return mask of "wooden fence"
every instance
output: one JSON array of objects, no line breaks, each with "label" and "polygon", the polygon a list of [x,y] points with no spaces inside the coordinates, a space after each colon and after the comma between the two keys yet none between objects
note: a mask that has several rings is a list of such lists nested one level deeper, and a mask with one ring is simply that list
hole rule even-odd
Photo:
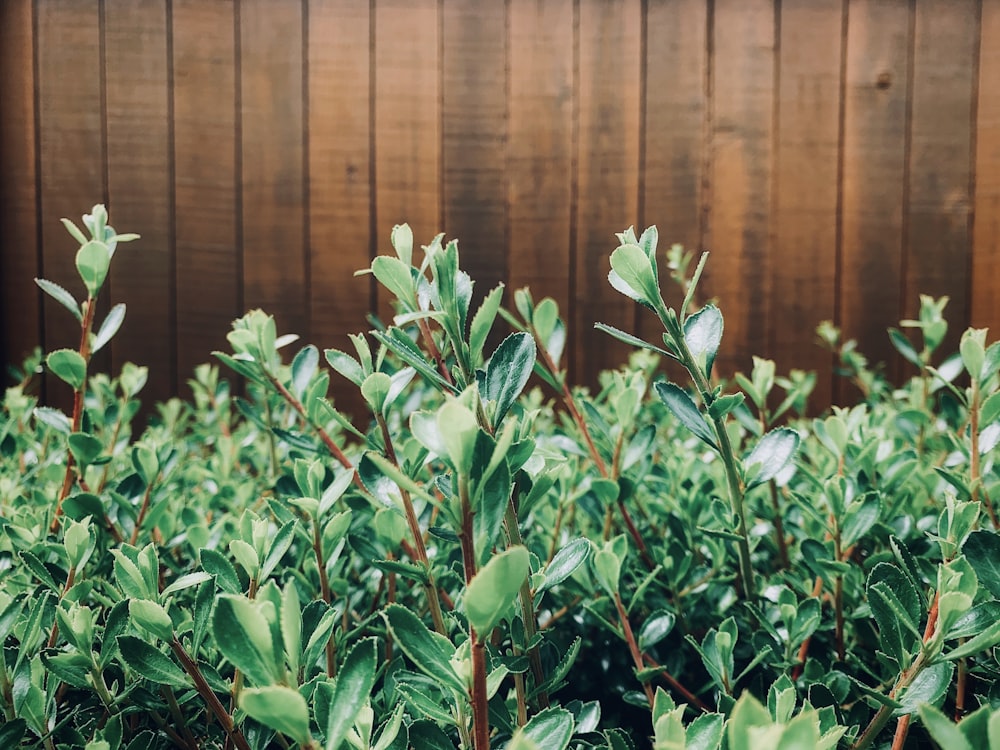
[{"label": "wooden fence", "polygon": [[73,287],[72,241],[58,222],[104,200],[117,227],[144,235],[115,258],[108,301],[128,303],[126,324],[100,366],[118,367],[127,359],[151,366],[150,397],[180,393],[193,366],[221,346],[232,319],[253,306],[275,313],[279,326],[321,346],[345,346],[347,332],[365,329],[367,311],[389,312],[383,292],[351,274],[387,249],[391,225],[407,220],[424,243],[440,230],[461,239],[463,261],[482,293],[499,282],[555,297],[569,322],[571,376],[581,381],[622,360],[624,350],[591,328],[599,320],[655,338],[657,325],[606,284],[615,231],[656,223],[664,250],[672,241],[711,252],[704,292],[718,299],[727,319],[720,370],[749,369],[752,353],[821,372],[816,406],[837,398],[829,355],[814,345],[815,324],[831,318],[875,360],[891,358],[885,327],[916,313],[919,293],[951,296],[952,346],[965,325],[1000,327],[1000,3],[989,0],[5,0],[0,6],[0,240],[3,353],[14,361],[33,345],[74,346],[73,321],[30,283],[39,275]]}]

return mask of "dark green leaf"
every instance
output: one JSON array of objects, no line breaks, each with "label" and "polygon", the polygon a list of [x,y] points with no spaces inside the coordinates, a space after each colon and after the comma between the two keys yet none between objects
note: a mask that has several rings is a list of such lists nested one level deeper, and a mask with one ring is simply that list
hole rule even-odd
[{"label": "dark green leaf", "polygon": [[591,550],[590,541],[584,538],[575,538],[560,548],[544,571],[546,577],[537,589],[539,593],[561,583],[574,573],[589,557]]},{"label": "dark green leaf", "polygon": [[542,711],[531,718],[526,725],[515,733],[514,737],[511,741],[511,746],[517,747],[518,737],[522,736],[533,742],[535,746],[549,750],[564,750],[568,745],[573,733],[574,722],[572,714],[567,710],[559,708],[550,708]]},{"label": "dark green leaf", "polygon": [[393,636],[409,659],[423,672],[441,684],[464,694],[466,688],[463,681],[457,675],[450,661],[454,654],[454,647],[441,636],[433,634],[416,615],[401,605],[391,604],[381,614]]},{"label": "dark green leaf", "polygon": [[915,713],[922,704],[927,703],[934,705],[938,705],[950,686],[955,666],[949,662],[938,662],[927,667],[920,671],[909,685],[897,699],[901,705],[894,712],[893,716],[901,716]]},{"label": "dark green leaf", "polygon": [[718,451],[715,435],[696,405],[689,395],[678,386],[672,383],[662,381],[655,384],[656,392],[664,403],[683,425],[709,446]]},{"label": "dark green leaf", "polygon": [[909,362],[922,371],[925,364],[921,361],[920,356],[908,339],[902,332],[895,328],[888,328],[888,334],[892,344],[897,351]]},{"label": "dark green leaf", "polygon": [[535,362],[536,348],[533,338],[528,333],[513,333],[503,340],[492,356],[486,369],[485,390],[484,399],[497,402],[493,419],[494,425],[499,425],[505,415],[520,394],[531,374]]},{"label": "dark green leaf", "polygon": [[272,684],[277,681],[279,669],[276,656],[276,646],[270,625],[262,611],[263,603],[252,602],[241,596],[223,594],[218,598],[212,620],[212,632],[217,647],[230,662],[246,674],[253,683],[262,686]]},{"label": "dark green leaf", "polygon": [[226,556],[213,549],[204,548],[198,551],[203,570],[215,577],[217,584],[222,591],[233,594],[239,594],[242,590],[237,572],[235,568]]},{"label": "dark green leaf", "polygon": [[119,651],[126,664],[144,678],[154,683],[167,685],[181,689],[188,688],[191,684],[189,677],[172,659],[153,646],[139,638],[127,635],[120,635],[117,639]]},{"label": "dark green leaf", "polygon": [[645,349],[675,359],[677,357],[666,350],[645,341],[613,326],[602,323],[594,323],[595,329],[602,331],[623,342],[631,346]]},{"label": "dark green leaf", "polygon": [[671,632],[676,621],[675,614],[666,610],[657,610],[646,619],[641,628],[638,637],[638,643],[640,651],[645,651],[661,641]]},{"label": "dark green leaf", "polygon": [[996,598],[1000,599],[1000,535],[992,531],[980,530],[971,533],[963,546],[962,551],[975,572],[980,584]]},{"label": "dark green leaf", "polygon": [[375,638],[367,638],[360,641],[352,648],[339,672],[329,708],[325,750],[339,750],[347,733],[353,725],[358,713],[368,700],[374,683],[377,666],[377,652]]},{"label": "dark green leaf", "polygon": [[881,502],[877,492],[870,492],[854,500],[848,507],[841,525],[841,544],[845,548],[854,544],[867,534],[879,519],[881,511]]}]

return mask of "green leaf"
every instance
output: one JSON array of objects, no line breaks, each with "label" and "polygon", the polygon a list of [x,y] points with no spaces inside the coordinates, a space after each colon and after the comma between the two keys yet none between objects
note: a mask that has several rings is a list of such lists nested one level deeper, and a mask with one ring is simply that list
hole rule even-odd
[{"label": "green leaf", "polygon": [[902,356],[919,370],[923,371],[924,365],[920,356],[907,337],[902,332],[895,328],[888,328],[888,334],[891,342],[894,347]]},{"label": "green leaf", "polygon": [[944,654],[942,658],[947,661],[951,661],[980,653],[1000,643],[1000,621],[995,621],[976,635],[954,649]]},{"label": "green leaf", "polygon": [[930,735],[939,746],[951,750],[977,750],[969,742],[957,724],[950,719],[942,712],[930,704],[925,703],[919,706],[918,711],[921,720]]},{"label": "green leaf", "polygon": [[951,683],[955,666],[949,662],[942,661],[931,665],[923,669],[915,676],[910,684],[897,698],[900,705],[894,712],[893,716],[901,716],[916,713],[921,704],[927,703],[935,705],[943,698]]},{"label": "green leaf", "polygon": [[[651,307],[656,307],[656,302],[659,298],[659,287],[649,258],[639,246],[634,244],[625,244],[618,247],[611,255],[612,271],[608,279],[614,287],[626,295]],[[624,282],[624,287],[617,282]]]},{"label": "green leaf", "polygon": [[572,575],[589,557],[591,550],[591,543],[585,538],[576,538],[558,550],[544,571],[544,581],[537,587],[537,592],[540,593],[561,583]]},{"label": "green leaf", "polygon": [[437,412],[436,420],[441,438],[446,450],[446,455],[460,475],[468,475],[472,462],[474,448],[479,427],[476,417],[466,406],[456,399],[448,399]]},{"label": "green leaf", "polygon": [[1000,599],[1000,536],[993,531],[979,530],[971,533],[963,546],[962,551],[975,573],[981,586],[991,593],[994,598]]},{"label": "green leaf", "polygon": [[[727,725],[727,733],[729,750],[758,750],[771,744],[763,744],[764,737],[754,729],[778,726],[778,737],[781,731],[780,725],[773,725],[769,712],[754,696],[747,692],[741,696],[734,706]],[[776,738],[768,737],[771,741]]]},{"label": "green leaf", "polygon": [[272,684],[277,681],[279,669],[277,664],[275,643],[269,622],[262,610],[270,604],[253,602],[242,596],[223,594],[218,598],[213,616],[212,631],[216,645],[225,658],[247,675],[252,682],[262,686]]},{"label": "green leaf", "polygon": [[129,604],[129,614],[134,622],[159,638],[168,642],[173,639],[173,626],[171,618],[165,609],[157,602],[145,599],[130,599]]},{"label": "green leaf", "polygon": [[46,363],[50,371],[69,385],[75,390],[81,389],[85,381],[87,367],[86,362],[79,352],[69,349],[58,349],[48,354]]},{"label": "green leaf", "polygon": [[701,714],[692,721],[686,729],[686,739],[685,750],[719,750],[724,734],[724,717],[719,713]]},{"label": "green leaf", "polygon": [[[565,750],[572,738],[574,723],[573,715],[568,711],[560,708],[548,708],[535,715],[521,728],[516,731],[508,747],[537,747],[546,750]],[[522,743],[523,738],[529,740],[532,744],[527,746]]]},{"label": "green leaf", "polygon": [[704,442],[717,451],[719,450],[712,430],[688,393],[675,384],[663,381],[655,383],[655,389],[661,400],[682,424]]},{"label": "green leaf", "polygon": [[464,607],[471,626],[485,639],[513,604],[521,584],[525,579],[529,570],[529,554],[524,546],[514,546],[492,557],[487,564],[477,572],[468,585],[464,597]]},{"label": "green leaf", "polygon": [[377,652],[375,638],[367,638],[360,641],[352,648],[338,674],[330,705],[326,730],[326,743],[325,750],[339,750],[348,732],[353,725],[358,713],[368,700],[374,683],[377,666]]},{"label": "green leaf", "polygon": [[159,473],[159,461],[155,451],[147,445],[143,443],[137,443],[132,447],[131,458],[132,464],[140,478],[147,487],[153,483]]},{"label": "green leaf", "polygon": [[722,338],[724,325],[721,311],[715,305],[707,305],[700,310],[687,318],[684,323],[684,339],[687,346],[706,378],[711,378],[711,373]]},{"label": "green leaf", "polygon": [[393,637],[410,660],[424,673],[442,685],[462,693],[466,691],[466,686],[456,673],[450,661],[454,654],[454,647],[441,636],[435,636],[416,615],[401,605],[393,604],[383,609],[382,616]]},{"label": "green leaf", "polygon": [[377,372],[366,377],[361,386],[361,393],[369,407],[374,414],[384,414],[384,409],[391,384],[391,377],[385,373]]},{"label": "green leaf", "polygon": [[521,393],[531,374],[534,365],[536,353],[536,344],[529,333],[514,333],[504,339],[492,356],[487,367],[486,374],[484,399],[496,402],[493,424],[498,425]]},{"label": "green leaf", "polygon": [[469,341],[471,357],[474,366],[482,360],[484,347],[489,333],[492,328],[500,306],[504,285],[501,283],[488,293],[473,317],[470,326]]},{"label": "green leaf", "polygon": [[197,571],[179,576],[169,585],[164,588],[160,595],[164,598],[177,592],[200,584],[213,578],[207,571]]},{"label": "green leaf", "polygon": [[617,594],[622,562],[612,550],[606,546],[594,554],[592,561],[594,575],[600,585],[608,595],[613,597]]},{"label": "green leaf", "polygon": [[126,305],[123,303],[118,303],[112,307],[102,323],[91,344],[91,353],[97,353],[110,341],[120,328],[125,318],[126,310]]},{"label": "green leaf", "polygon": [[758,486],[772,479],[786,467],[793,458],[798,448],[800,440],[798,433],[788,428],[779,428],[769,432],[762,437],[744,462],[748,479],[747,484],[747,490]]},{"label": "green leaf", "polygon": [[676,360],[676,356],[666,350],[645,341],[637,337],[615,327],[602,323],[594,323],[595,329],[605,332],[618,340],[631,346],[649,350]]},{"label": "green leaf", "polygon": [[260,569],[260,581],[268,578],[276,568],[294,540],[297,521],[293,519],[282,525],[270,542]]},{"label": "green leaf", "polygon": [[327,361],[335,371],[356,385],[360,387],[364,379],[364,372],[362,367],[358,361],[349,355],[336,349],[324,349],[324,354]]},{"label": "green leaf", "polygon": [[51,281],[40,278],[35,278],[34,281],[42,290],[56,301],[70,311],[80,323],[84,319],[79,304],[75,299],[71,293],[59,285]]},{"label": "green leaf", "polygon": [[111,254],[107,245],[103,242],[92,240],[81,246],[76,255],[76,265],[78,272],[86,287],[91,298],[96,298],[107,276],[111,259]]},{"label": "green leaf", "polygon": [[671,612],[662,609],[654,612],[644,621],[638,636],[638,643],[640,651],[645,651],[661,641],[672,631],[676,621],[675,615]]},{"label": "green leaf", "polygon": [[100,440],[87,433],[78,432],[71,434],[68,438],[68,442],[69,448],[76,461],[81,467],[85,467],[95,462],[103,451],[103,445]]},{"label": "green leaf", "polygon": [[855,500],[848,506],[841,524],[841,545],[845,548],[849,547],[857,542],[874,527],[879,519],[881,512],[881,504],[878,492],[870,492]]},{"label": "green leaf", "polygon": [[152,645],[137,637],[126,635],[119,635],[117,639],[118,648],[122,658],[128,666],[144,678],[156,684],[163,684],[180,689],[190,688],[191,682],[187,674],[166,655]]},{"label": "green leaf", "polygon": [[371,269],[377,280],[391,292],[402,302],[406,311],[413,311],[418,308],[413,277],[411,273],[411,267],[400,259],[390,256],[378,256],[372,261]]},{"label": "green leaf", "polygon": [[281,685],[276,685],[258,688],[246,688],[241,691],[239,697],[239,707],[252,718],[268,727],[292,738],[295,742],[304,747],[311,741],[309,725],[309,710],[306,700],[297,690]]},{"label": "green leaf", "polygon": [[216,550],[205,548],[199,550],[199,556],[203,569],[215,578],[218,587],[227,593],[236,594],[240,593],[242,588],[235,568],[225,556]]}]

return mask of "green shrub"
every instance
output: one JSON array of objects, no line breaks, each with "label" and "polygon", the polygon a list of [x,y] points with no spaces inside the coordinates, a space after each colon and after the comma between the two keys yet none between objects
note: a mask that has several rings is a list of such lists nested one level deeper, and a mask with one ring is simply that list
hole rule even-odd
[{"label": "green shrub", "polygon": [[[90,372],[90,356],[110,341],[126,316],[119,304],[97,324],[97,300],[120,237],[99,205],[73,233],[85,301],[48,281],[37,282],[81,323],[81,346],[34,356],[5,393],[0,431],[0,707],[0,747],[168,748],[508,748],[512,750],[902,747],[908,733],[957,748],[1000,747],[996,647],[1000,640],[1000,535],[992,498],[997,495],[996,445],[1000,437],[1000,344],[987,345],[985,329],[965,331],[958,354],[941,358],[945,300],[923,299],[914,342],[894,328],[889,336],[916,373],[900,388],[893,387],[828,323],[818,331],[863,400],[810,420],[805,409],[816,377],[755,358],[751,372],[724,383],[712,375],[725,324],[719,306],[695,303],[704,257],[689,277],[691,257],[675,246],[667,256],[679,305],[667,305],[657,264],[655,228],[621,233],[608,281],[658,318],[665,332],[655,343],[599,323],[597,327],[637,349],[626,366],[604,375],[595,393],[569,384],[561,364],[566,331],[555,302],[519,289],[504,310],[502,285],[480,296],[459,264],[458,243],[438,237],[418,252],[408,226],[393,228],[393,255],[379,256],[367,270],[397,298],[393,323],[352,337],[354,352],[308,346],[283,356],[295,340],[258,309],[235,321],[219,361],[241,378],[234,389],[208,364],[193,373],[193,401],[161,404],[144,430],[134,423],[147,371],[130,363],[113,377]],[[38,404],[32,386],[40,363],[75,394],[71,415]],[[357,386],[371,418],[351,421],[327,397],[331,376]],[[664,359],[686,377],[678,384],[659,374]]]}]

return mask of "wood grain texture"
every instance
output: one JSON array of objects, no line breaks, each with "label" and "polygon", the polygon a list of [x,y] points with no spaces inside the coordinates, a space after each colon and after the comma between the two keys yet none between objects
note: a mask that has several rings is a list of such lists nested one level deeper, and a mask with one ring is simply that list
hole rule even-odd
[{"label": "wood grain texture", "polygon": [[641,5],[637,0],[615,3],[604,0],[580,0],[579,42],[578,179],[573,316],[569,321],[571,380],[594,385],[601,370],[620,366],[626,359],[630,348],[594,330],[594,322],[602,322],[629,331],[635,330],[636,304],[613,289],[607,281],[610,255],[617,245],[615,234],[638,220],[638,194],[641,70]]},{"label": "wood grain texture", "polygon": [[705,245],[710,254],[700,298],[716,297],[724,315],[726,332],[716,366],[725,375],[740,369],[747,373],[752,365],[750,354],[766,351],[771,302],[770,246],[772,187],[775,28],[772,3],[764,1],[721,0],[715,4],[713,46],[713,87],[710,183],[712,206]]},{"label": "wood grain texture", "polygon": [[165,400],[176,392],[173,305],[174,301],[168,97],[167,15],[165,5],[157,0],[104,0],[108,188],[110,221],[122,231],[139,233],[142,239],[120,246],[116,252],[110,276],[112,302],[126,304],[127,312],[124,324],[111,343],[112,367],[116,373],[127,360],[149,368],[148,381],[143,393],[146,404]]},{"label": "wood grain texture", "polygon": [[1000,5],[985,1],[982,6],[976,131],[975,190],[975,214],[972,250],[970,303],[970,324],[977,327],[990,327],[992,340],[996,340],[1000,334],[1000,216]]},{"label": "wood grain texture", "polygon": [[[436,234],[443,231],[441,205],[441,129],[440,106],[439,8],[437,0],[379,0],[375,6],[375,172],[377,247],[380,254],[393,253],[389,240],[391,228],[396,224],[408,223],[413,230],[415,247],[429,243]],[[388,293],[379,286],[377,311],[384,321],[392,319]]]},{"label": "wood grain texture", "polygon": [[8,176],[0,180],[0,226],[9,245],[0,255],[0,354],[5,380],[7,367],[21,365],[25,356],[41,343],[41,324],[40,293],[32,279],[38,275],[37,190],[33,60],[35,40],[33,34],[32,3],[28,0],[17,0],[0,4],[0,102],[4,111],[0,120],[0,174]]},{"label": "wood grain texture", "polygon": [[241,265],[238,255],[237,130],[234,8],[230,3],[205,3],[198,0],[173,0],[173,40],[174,228],[176,248],[176,326],[178,383],[184,384],[198,364],[210,361],[212,350],[229,351],[225,336],[233,319],[241,314]]},{"label": "wood grain texture", "polygon": [[568,315],[570,295],[570,241],[573,153],[573,0],[544,0],[537,3],[512,3],[510,7],[510,90],[508,159],[509,249],[508,290],[504,298],[510,305],[515,290],[528,286],[536,302],[550,296],[557,302],[562,317]]},{"label": "wood grain texture", "polygon": [[[311,340],[319,347],[352,351],[347,333],[364,330],[373,292],[372,277],[353,278],[354,271],[368,267],[372,240],[370,144],[371,130],[370,8],[368,0],[335,1],[325,0],[309,5],[308,26],[309,235]],[[361,402],[356,386],[333,374],[332,395],[338,406],[360,412]]]},{"label": "wood grain texture", "polygon": [[[92,206],[105,200],[105,158],[102,139],[101,33],[99,3],[74,0],[40,0],[36,3],[38,44],[38,135],[41,152],[39,180],[41,195],[41,276],[66,288],[78,299],[84,298],[86,293],[76,271],[74,259],[79,245],[66,231],[59,220],[66,216],[82,227],[81,216],[91,210]],[[79,324],[63,307],[46,297],[44,304],[44,346],[47,351],[64,347],[78,349],[80,341]],[[47,401],[57,407],[70,410],[72,402],[69,386],[47,377]],[[92,372],[106,371],[111,360],[101,351],[93,361]],[[106,297],[101,297],[101,309],[107,311]]]},{"label": "wood grain texture", "polygon": [[[843,163],[842,236],[839,323],[845,338],[857,339],[859,349],[872,363],[890,362],[889,373],[895,375],[899,368],[885,329],[898,322],[900,307],[907,123],[908,65],[911,39],[910,10],[908,3],[865,0],[850,5],[846,60],[845,122]],[[837,399],[844,399],[843,381],[838,381]]]},{"label": "wood grain texture", "polygon": [[275,317],[279,333],[295,333],[309,340],[307,263],[304,230],[305,214],[302,3],[298,0],[246,0],[239,5],[241,38],[242,228],[244,303],[247,308],[260,308]]},{"label": "wood grain texture", "polygon": [[[966,317],[962,307],[968,284],[970,240],[971,186],[975,44],[979,29],[977,3],[973,0],[924,0],[916,5],[913,75],[911,146],[909,156],[909,188],[902,317],[913,318],[919,313],[921,293],[938,297],[946,295],[953,301],[945,310],[947,317]],[[962,325],[951,325],[940,354],[946,355],[957,350]]]},{"label": "wood grain texture", "polygon": [[768,350],[781,374],[793,368],[817,371],[817,383],[812,400],[815,406],[829,403],[832,390],[832,355],[816,344],[815,327],[823,320],[834,320],[836,307],[836,271],[842,47],[844,0],[786,0],[781,4],[777,134],[775,162],[774,236],[771,291],[774,315],[768,329]]},{"label": "wood grain texture", "polygon": [[[659,261],[661,288],[667,305],[678,306],[683,292],[668,276],[666,258],[671,245],[678,242],[697,257],[701,253],[706,206],[703,201],[707,140],[706,124],[708,113],[707,87],[708,81],[707,4],[700,0],[652,0],[648,5],[646,25],[646,89],[645,96],[643,181],[640,187],[640,218],[637,233],[648,225],[657,224],[659,235]],[[660,340],[663,328],[656,316],[641,309],[636,326],[640,336],[655,343]]]},{"label": "wood grain texture", "polygon": [[462,265],[474,280],[473,310],[485,294],[507,278],[506,140],[507,136],[506,3],[483,3],[478,0],[449,0],[442,5],[442,195],[445,230],[450,238],[458,238]]}]

